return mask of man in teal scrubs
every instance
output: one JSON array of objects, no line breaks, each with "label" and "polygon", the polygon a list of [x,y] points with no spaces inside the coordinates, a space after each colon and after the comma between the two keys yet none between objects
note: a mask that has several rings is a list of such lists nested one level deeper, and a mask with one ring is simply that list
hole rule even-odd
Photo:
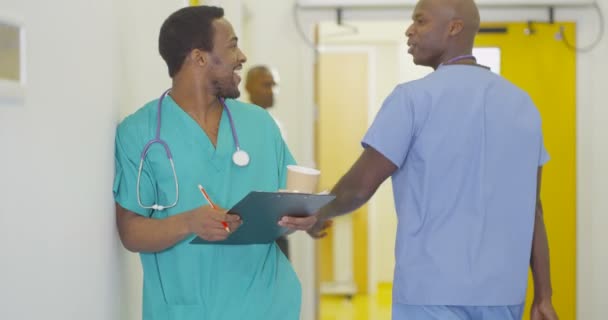
[{"label": "man in teal scrubs", "polygon": [[[116,137],[116,175],[113,189],[116,202],[117,225],[122,242],[128,250],[140,253],[144,272],[143,299],[143,320],[233,320],[240,319],[299,320],[301,297],[300,284],[290,264],[275,243],[255,245],[193,245],[189,243],[196,235],[212,242],[226,239],[241,223],[237,216],[225,214],[223,208],[229,208],[251,191],[275,191],[285,186],[287,165],[295,163],[275,123],[268,113],[259,107],[233,100],[239,96],[240,71],[246,58],[237,45],[237,38],[230,23],[224,19],[222,8],[201,6],[181,9],[169,16],[160,30],[159,50],[168,67],[173,86],[160,105],[158,99],[150,102],[124,120],[118,127]],[[160,138],[169,147],[174,163],[175,173],[162,143],[152,143],[141,167],[140,158],[147,143],[155,138],[160,125]],[[291,229],[306,230],[316,222],[315,217],[297,218]],[[248,151],[250,162],[240,167],[232,156],[238,148]],[[213,209],[198,189],[199,184],[205,188],[211,200],[220,208]],[[220,98],[225,98],[226,107],[222,105]]]}]

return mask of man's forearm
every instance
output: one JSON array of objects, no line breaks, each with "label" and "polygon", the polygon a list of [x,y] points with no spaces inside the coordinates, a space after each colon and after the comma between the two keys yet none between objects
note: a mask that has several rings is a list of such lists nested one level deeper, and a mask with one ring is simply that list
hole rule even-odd
[{"label": "man's forearm", "polygon": [[336,195],[336,199],[320,211],[320,219],[328,219],[351,212],[357,209],[367,202],[373,195],[382,182],[384,182],[397,168],[391,161],[371,147],[367,147],[349,171],[344,175],[332,190],[332,194]]},{"label": "man's forearm", "polygon": [[367,202],[373,193],[363,188],[356,186],[360,185],[352,175],[346,174],[331,191],[331,193],[337,196],[331,203],[322,209],[320,214],[322,218],[329,219],[351,212],[357,209]]},{"label": "man's forearm", "polygon": [[157,252],[162,251],[171,247],[185,238],[189,233],[187,226],[184,220],[185,216],[177,215],[164,219],[153,219],[140,216],[121,208],[123,211],[117,213],[118,226],[120,237],[125,248],[133,252]]},{"label": "man's forearm", "polygon": [[551,299],[552,294],[552,290],[550,272],[550,264],[548,240],[544,222],[542,204],[539,203],[536,210],[531,258],[530,263],[534,280],[535,296],[537,300]]}]

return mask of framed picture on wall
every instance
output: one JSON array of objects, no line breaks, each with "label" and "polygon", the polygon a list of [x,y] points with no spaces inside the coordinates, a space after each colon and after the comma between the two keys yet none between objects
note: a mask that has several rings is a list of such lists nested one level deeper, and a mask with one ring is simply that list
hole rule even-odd
[{"label": "framed picture on wall", "polygon": [[23,101],[25,93],[26,78],[25,65],[25,32],[23,24],[19,18],[5,14],[0,14],[0,102],[12,101],[14,102]]}]

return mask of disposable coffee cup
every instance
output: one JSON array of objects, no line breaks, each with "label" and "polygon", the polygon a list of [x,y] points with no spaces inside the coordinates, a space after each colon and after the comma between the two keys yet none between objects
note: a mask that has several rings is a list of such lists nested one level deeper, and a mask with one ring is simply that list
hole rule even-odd
[{"label": "disposable coffee cup", "polygon": [[293,165],[288,165],[287,180],[286,187],[287,191],[292,192],[309,193],[313,193],[316,191],[320,175],[320,171],[312,168],[305,167]]}]

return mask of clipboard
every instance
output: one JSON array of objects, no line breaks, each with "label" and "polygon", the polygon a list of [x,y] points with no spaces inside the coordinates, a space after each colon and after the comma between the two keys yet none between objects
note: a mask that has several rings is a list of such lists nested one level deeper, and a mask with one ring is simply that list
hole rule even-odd
[{"label": "clipboard", "polygon": [[272,243],[278,238],[286,233],[289,229],[281,227],[277,223],[282,217],[287,215],[298,216],[306,216],[314,214],[322,207],[335,199],[335,195],[285,192],[262,192],[254,191],[247,195],[227,212],[231,214],[236,214],[240,216],[243,223],[240,227],[225,240],[212,242],[196,237],[189,243],[194,244],[219,244],[228,245],[261,244]]}]

